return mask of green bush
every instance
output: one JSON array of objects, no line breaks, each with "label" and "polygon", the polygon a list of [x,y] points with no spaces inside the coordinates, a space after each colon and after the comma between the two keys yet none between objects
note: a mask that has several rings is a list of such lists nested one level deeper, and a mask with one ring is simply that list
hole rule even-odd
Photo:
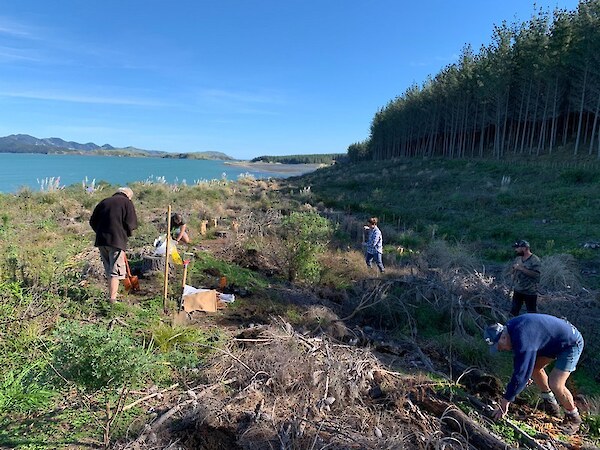
[{"label": "green bush", "polygon": [[315,212],[293,212],[282,220],[281,234],[286,252],[287,273],[289,282],[299,278],[308,281],[317,281],[321,268],[318,256],[324,252],[333,232],[333,227],[330,221],[322,217]]},{"label": "green bush", "polygon": [[91,393],[119,388],[123,385],[143,381],[144,375],[149,372],[153,358],[150,353],[134,342],[120,330],[110,330],[98,325],[83,325],[73,322],[67,322],[60,325],[54,334],[57,341],[57,345],[53,353],[53,365],[65,379],[71,381],[83,390]]},{"label": "green bush", "polygon": [[265,288],[267,285],[266,281],[258,274],[248,269],[243,268],[235,264],[230,263],[217,258],[206,252],[197,252],[188,270],[188,277],[191,282],[202,283],[208,285],[215,285],[218,277],[224,276],[227,280],[227,285],[253,289],[260,288]]}]

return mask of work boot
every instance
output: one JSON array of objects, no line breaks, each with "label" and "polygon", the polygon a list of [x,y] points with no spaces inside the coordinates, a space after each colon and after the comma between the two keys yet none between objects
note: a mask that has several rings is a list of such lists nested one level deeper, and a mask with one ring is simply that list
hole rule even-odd
[{"label": "work boot", "polygon": [[542,399],[542,408],[547,415],[554,417],[559,417],[560,415],[560,408],[556,400],[554,399]]},{"label": "work boot", "polygon": [[565,413],[564,419],[562,424],[560,428],[565,434],[570,435],[576,434],[579,430],[581,423],[582,425],[582,420],[580,416],[578,411],[572,413]]},{"label": "work boot", "polygon": [[545,413],[553,417],[560,417],[560,408],[553,392],[549,391],[547,392],[542,392],[541,394],[542,404],[542,408]]}]

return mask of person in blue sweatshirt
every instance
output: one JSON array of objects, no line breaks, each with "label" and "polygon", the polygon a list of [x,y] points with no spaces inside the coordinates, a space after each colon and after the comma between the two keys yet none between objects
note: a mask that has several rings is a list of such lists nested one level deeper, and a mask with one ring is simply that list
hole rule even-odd
[{"label": "person in blue sweatshirt", "polygon": [[[544,314],[529,313],[511,319],[504,325],[498,323],[488,326],[484,331],[484,338],[492,353],[499,351],[513,351],[513,373],[498,407],[494,414],[495,420],[506,416],[510,404],[527,385],[530,377],[541,390],[546,412],[558,416],[560,411],[558,403],[565,409],[565,415],[563,423],[565,432],[572,434],[577,432],[582,422],[571,393],[565,384],[571,373],[575,370],[584,346],[584,341],[580,332],[567,320]],[[545,368],[551,361],[556,361],[554,367],[548,377]]]}]

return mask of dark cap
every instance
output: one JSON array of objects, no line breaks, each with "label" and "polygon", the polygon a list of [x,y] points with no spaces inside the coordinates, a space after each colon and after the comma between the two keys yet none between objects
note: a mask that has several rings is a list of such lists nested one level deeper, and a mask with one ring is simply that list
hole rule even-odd
[{"label": "dark cap", "polygon": [[497,346],[500,338],[505,328],[502,324],[498,323],[494,323],[496,324],[489,325],[484,331],[483,337],[485,341],[488,345],[490,349],[490,353],[496,353],[498,350]]},{"label": "dark cap", "polygon": [[529,248],[530,246],[529,242],[525,240],[517,240],[512,246],[513,248],[524,247]]}]

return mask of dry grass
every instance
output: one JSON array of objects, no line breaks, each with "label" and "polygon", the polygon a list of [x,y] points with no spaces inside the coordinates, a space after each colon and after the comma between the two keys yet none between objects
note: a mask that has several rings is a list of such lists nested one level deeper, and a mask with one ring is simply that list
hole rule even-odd
[{"label": "dry grass", "polygon": [[420,260],[422,266],[432,268],[440,269],[444,271],[453,271],[457,270],[461,271],[472,272],[476,270],[480,264],[475,256],[466,252],[465,247],[460,245],[452,245],[446,241],[442,240],[433,240],[424,251]]},{"label": "dry grass", "polygon": [[578,293],[581,289],[581,282],[578,269],[577,264],[573,256],[566,254],[559,254],[545,257],[541,259],[541,269],[540,286],[544,291],[555,292],[569,291]]},{"label": "dry grass", "polygon": [[[409,399],[410,393],[415,391],[422,379],[393,373],[386,371],[369,350],[332,343],[328,338],[309,338],[295,333],[290,325],[279,321],[279,325],[263,328],[253,341],[240,341],[222,354],[206,372],[210,385],[225,380],[234,380],[229,390],[221,389],[204,398],[196,410],[187,414],[184,420],[186,428],[180,432],[188,438],[203,429],[235,432],[237,448],[256,450],[277,448],[291,450],[364,448],[377,449],[425,448],[426,439],[436,442],[443,438],[438,420],[422,415]],[[373,398],[374,389],[385,392],[386,402],[380,402]],[[421,432],[415,430],[413,422],[419,420]],[[176,436],[161,436],[172,439]]]}]

